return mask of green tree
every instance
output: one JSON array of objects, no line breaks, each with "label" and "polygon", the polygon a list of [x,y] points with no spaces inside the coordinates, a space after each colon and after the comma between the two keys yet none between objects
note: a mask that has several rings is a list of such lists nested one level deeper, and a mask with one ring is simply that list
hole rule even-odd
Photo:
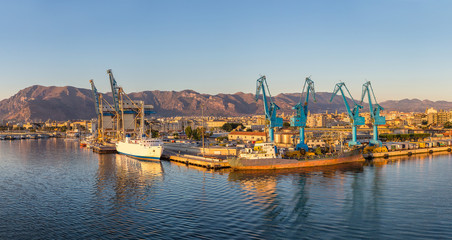
[{"label": "green tree", "polygon": [[192,137],[193,131],[191,127],[192,126],[187,126],[185,129],[185,133],[188,139],[191,139]]},{"label": "green tree", "polygon": [[321,155],[322,153],[321,148],[319,147],[315,149],[315,154],[317,155]]},{"label": "green tree", "polygon": [[452,128],[452,122],[449,121],[444,124],[444,128],[449,128],[447,129]]},{"label": "green tree", "polygon": [[190,138],[197,141],[201,140],[202,135],[202,131],[201,128],[199,128],[195,129],[192,133],[192,138]]},{"label": "green tree", "polygon": [[217,137],[216,140],[216,141],[220,142],[224,142],[223,141],[228,139],[228,136],[219,136],[221,137]]},{"label": "green tree", "polygon": [[152,138],[158,138],[159,136],[159,131],[155,130],[151,130],[152,136],[151,134]]},{"label": "green tree", "polygon": [[417,141],[420,139],[422,139],[430,136],[430,134],[426,133],[422,133],[416,134],[413,133],[409,134],[381,134],[380,133],[379,138],[385,141],[390,141],[388,142],[397,141]]},{"label": "green tree", "polygon": [[239,126],[241,126],[243,129],[244,127],[242,123],[226,123],[220,128],[223,129],[225,131],[230,132],[235,129]]}]

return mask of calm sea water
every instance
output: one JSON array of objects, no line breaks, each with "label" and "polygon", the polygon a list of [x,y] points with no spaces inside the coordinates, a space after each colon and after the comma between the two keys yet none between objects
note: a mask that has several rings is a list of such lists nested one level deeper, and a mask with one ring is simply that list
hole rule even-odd
[{"label": "calm sea water", "polygon": [[97,155],[86,149],[81,149],[76,142],[53,139],[36,140],[0,141],[0,239],[110,239],[114,238],[169,239],[427,239],[452,238],[452,154],[416,156],[364,165],[360,164],[306,170],[267,172],[217,172],[166,162],[145,162],[118,155]]}]

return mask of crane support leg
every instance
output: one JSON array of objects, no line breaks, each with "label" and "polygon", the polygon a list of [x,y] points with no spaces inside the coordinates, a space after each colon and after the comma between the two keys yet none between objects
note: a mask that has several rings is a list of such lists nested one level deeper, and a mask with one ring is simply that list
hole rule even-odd
[{"label": "crane support leg", "polygon": [[358,126],[354,125],[352,127],[352,139],[353,140],[349,141],[349,146],[360,145],[361,143],[357,141],[357,127]]},{"label": "crane support leg", "polygon": [[378,146],[382,146],[382,142],[379,140],[378,139],[378,126],[374,124],[373,129],[373,139],[369,142],[373,145]]},{"label": "crane support leg", "polygon": [[305,142],[305,131],[304,127],[300,127],[300,134],[299,132],[300,136],[300,144],[304,144]]},{"label": "crane support leg", "polygon": [[306,143],[305,142],[305,131],[304,127],[300,127],[299,129],[300,139],[299,143],[296,146],[296,150],[300,150],[303,149],[307,152],[309,148],[308,147]]}]

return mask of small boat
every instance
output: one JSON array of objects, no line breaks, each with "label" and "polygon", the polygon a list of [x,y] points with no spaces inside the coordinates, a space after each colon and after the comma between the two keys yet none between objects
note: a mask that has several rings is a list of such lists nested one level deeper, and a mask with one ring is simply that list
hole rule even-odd
[{"label": "small boat", "polygon": [[14,135],[7,135],[6,138],[6,140],[15,140],[18,138]]},{"label": "small boat", "polygon": [[148,160],[159,160],[162,155],[163,151],[163,142],[161,139],[153,138],[145,138],[145,137],[138,139],[131,139],[130,137],[126,137],[125,139],[116,143],[116,151],[121,154],[129,156],[134,158]]},{"label": "small boat", "polygon": [[362,148],[356,148],[350,151],[336,155],[324,156],[318,158],[301,160],[293,159],[286,159],[276,155],[276,148],[273,143],[265,143],[263,144],[256,144],[253,150],[245,149],[244,151],[240,152],[238,158],[229,159],[230,166],[235,170],[259,170],[282,169],[312,167],[325,166],[332,165],[355,162],[361,162],[365,161],[362,155]]}]

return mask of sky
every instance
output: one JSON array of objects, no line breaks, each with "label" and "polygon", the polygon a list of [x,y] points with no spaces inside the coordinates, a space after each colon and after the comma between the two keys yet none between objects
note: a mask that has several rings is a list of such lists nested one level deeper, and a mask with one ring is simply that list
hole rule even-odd
[{"label": "sky", "polygon": [[301,92],[305,77],[311,76],[317,92],[332,92],[335,84],[344,81],[355,99],[360,98],[363,83],[370,80],[378,101],[410,98],[452,101],[452,1],[446,0],[309,0],[284,1],[246,0],[209,1],[197,0],[153,0],[107,1],[96,0],[50,1],[14,1],[0,0],[0,99],[8,98],[22,89],[32,85],[90,87],[89,80],[93,79],[100,93],[110,91],[107,69],[112,69],[117,82],[127,93],[148,90],[177,91],[189,89],[202,93],[212,94],[241,92],[254,93],[257,79],[265,74],[272,95]]}]

